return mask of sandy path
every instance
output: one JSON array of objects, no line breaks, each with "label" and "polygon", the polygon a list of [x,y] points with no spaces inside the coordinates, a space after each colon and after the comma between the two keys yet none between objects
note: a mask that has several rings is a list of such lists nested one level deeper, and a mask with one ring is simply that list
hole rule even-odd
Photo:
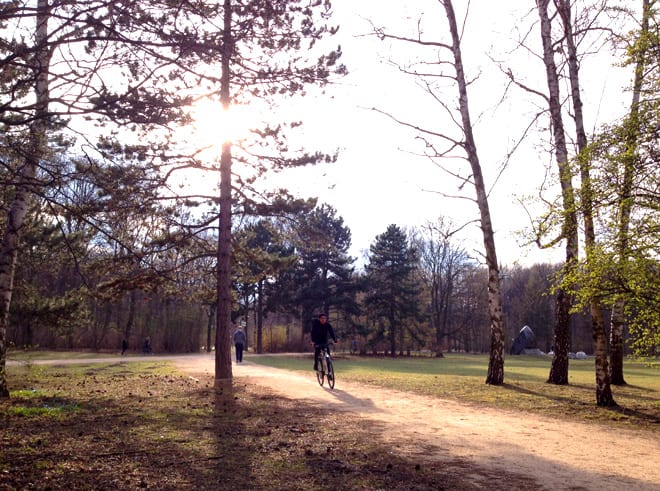
[{"label": "sandy path", "polygon": [[[536,479],[538,487],[555,490],[582,489],[604,491],[660,490],[660,438],[655,434],[641,431],[614,429],[601,424],[588,424],[563,421],[531,415],[465,406],[455,402],[344,382],[339,372],[337,385],[333,391],[319,387],[313,375],[281,370],[246,362],[233,367],[234,377],[267,387],[285,397],[310,404],[319,404],[361,418],[399,451],[420,459],[451,462],[458,458],[479,467],[518,473]],[[179,366],[192,372],[213,374],[213,360],[208,357],[178,359]]]}]

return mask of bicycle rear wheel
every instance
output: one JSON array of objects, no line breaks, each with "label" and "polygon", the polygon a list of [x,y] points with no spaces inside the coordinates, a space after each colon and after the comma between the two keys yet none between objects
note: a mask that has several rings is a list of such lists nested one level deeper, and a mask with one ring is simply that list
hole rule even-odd
[{"label": "bicycle rear wheel", "polygon": [[334,388],[335,384],[335,376],[333,364],[331,360],[332,359],[327,359],[327,373],[326,377],[328,382],[328,386],[332,389]]}]

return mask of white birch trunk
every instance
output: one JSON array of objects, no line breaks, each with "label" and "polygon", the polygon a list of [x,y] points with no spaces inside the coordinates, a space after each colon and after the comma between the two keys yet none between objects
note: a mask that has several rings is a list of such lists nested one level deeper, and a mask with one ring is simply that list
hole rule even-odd
[{"label": "white birch trunk", "polygon": [[[548,13],[549,0],[538,0],[537,4],[540,20],[543,55],[549,92],[549,97],[548,101],[552,124],[555,149],[555,156],[558,168],[562,195],[563,218],[562,231],[562,236],[566,240],[565,251],[564,275],[569,274],[576,264],[578,256],[578,237],[577,216],[571,170],[568,160],[568,153],[563,123],[559,83],[556,64],[554,58],[554,50],[551,34],[551,23]],[[548,382],[560,385],[568,384],[568,352],[572,299],[566,289],[560,288],[556,297],[554,337],[553,347],[554,353]]]},{"label": "white birch trunk", "polygon": [[452,49],[459,93],[459,106],[465,140],[464,146],[472,171],[480,216],[488,275],[488,298],[491,334],[490,359],[486,383],[494,385],[501,385],[504,380],[504,327],[499,268],[496,252],[493,229],[485,185],[473,133],[469,109],[467,89],[460,45],[460,37],[458,32],[454,10],[451,0],[443,0],[443,4],[447,15],[452,39]]},{"label": "white birch trunk", "polygon": [[[565,43],[567,47],[569,75],[578,148],[578,161],[580,169],[581,183],[581,209],[583,216],[585,239],[585,253],[587,266],[590,270],[594,262],[594,256],[596,245],[596,239],[593,215],[593,194],[591,180],[591,166],[587,156],[587,139],[585,131],[579,80],[579,67],[571,17],[571,6],[569,0],[558,0],[557,7],[563,26]],[[589,303],[594,343],[596,387],[596,400],[598,406],[611,406],[616,405],[611,392],[608,365],[606,336],[601,302],[597,296],[593,295]]]},{"label": "white birch trunk", "polygon": [[[618,228],[616,249],[622,270],[625,270],[625,264],[628,260],[629,254],[629,233],[630,221],[633,205],[633,180],[636,160],[638,156],[639,106],[647,55],[646,50],[638,56],[635,68],[633,87],[633,94],[628,122],[626,138],[626,156],[624,160],[623,181],[619,196]],[[610,344],[610,382],[615,385],[626,385],[623,372],[623,328],[625,321],[625,302],[623,296],[617,296],[613,304],[611,315]],[[642,0],[642,9],[641,36],[648,35],[651,10],[651,0]]]}]

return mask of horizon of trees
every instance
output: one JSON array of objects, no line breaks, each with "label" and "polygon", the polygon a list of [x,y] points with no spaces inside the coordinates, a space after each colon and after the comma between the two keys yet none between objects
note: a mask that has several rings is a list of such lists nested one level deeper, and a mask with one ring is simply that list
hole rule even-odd
[{"label": "horizon of trees", "polygon": [[[312,319],[321,311],[327,311],[342,341],[358,339],[361,353],[399,356],[422,351],[437,357],[446,352],[489,352],[489,327],[483,265],[440,231],[448,229],[444,218],[423,228],[406,231],[393,224],[374,240],[368,265],[357,271],[347,250],[350,245],[350,231],[331,206],[323,204],[283,219],[254,219],[236,229],[235,260],[232,292],[235,299],[231,322],[247,326],[251,351],[307,350],[305,335]],[[82,284],[78,272],[96,268],[105,261],[116,264],[116,252],[109,249],[74,263],[67,248],[72,241],[45,226],[43,220],[30,227],[36,236],[26,235],[25,254],[30,260],[19,265],[8,338],[13,348],[119,350],[123,339],[127,339],[131,351],[141,351],[145,338],[150,336],[155,352],[195,352],[213,349],[215,326],[213,319],[214,272],[212,265],[212,236],[205,256],[196,254],[199,244],[190,244],[190,251],[178,253],[185,259],[177,275],[166,281],[158,277],[148,287],[108,292],[105,282]],[[552,350],[553,299],[550,292],[560,265],[539,264],[528,267],[502,267],[502,280],[507,353],[520,329],[527,324],[535,332],[538,348],[545,352]],[[572,335],[572,350],[591,353],[587,314],[575,316]],[[131,272],[136,278],[149,273]]]}]

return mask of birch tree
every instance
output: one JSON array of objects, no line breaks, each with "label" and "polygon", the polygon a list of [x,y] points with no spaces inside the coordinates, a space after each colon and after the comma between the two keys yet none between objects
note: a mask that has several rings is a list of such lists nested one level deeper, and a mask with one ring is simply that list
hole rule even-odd
[{"label": "birch tree", "polygon": [[[381,28],[376,29],[376,34],[383,39],[389,39],[413,46],[420,54],[426,49],[430,49],[436,61],[425,63],[422,70],[407,69],[402,67],[403,71],[417,78],[427,90],[432,99],[439,104],[448,113],[451,120],[456,124],[458,136],[453,136],[444,132],[435,131],[418,123],[403,121],[391,115],[393,119],[417,132],[419,138],[425,142],[429,158],[437,162],[457,156],[455,150],[459,150],[468,164],[470,176],[461,179],[461,187],[466,181],[474,186],[484,249],[484,255],[487,268],[488,302],[488,309],[490,321],[490,356],[486,384],[501,385],[504,381],[504,326],[499,269],[486,185],[473,131],[468,94],[468,85],[461,47],[461,35],[459,31],[452,0],[438,0],[448,24],[439,31],[444,32],[448,31],[449,42],[428,39],[420,29],[417,37],[406,37],[392,34]],[[450,79],[455,95],[456,109],[451,109],[444,101],[447,95],[434,88],[431,79]],[[450,66],[451,74],[445,71],[445,66]]]},{"label": "birch tree", "polygon": [[[635,203],[633,185],[635,178],[635,172],[640,158],[639,143],[641,129],[640,116],[640,105],[642,90],[651,49],[649,24],[652,17],[655,0],[642,0],[642,15],[639,32],[631,50],[634,73],[632,88],[632,98],[629,115],[624,125],[626,131],[624,140],[623,175],[618,199],[616,255],[624,270],[630,254],[630,225],[633,208]],[[616,296],[612,305],[610,327],[610,380],[612,384],[619,385],[626,384],[623,369],[624,348],[623,335],[625,320],[625,296],[621,294]]]},{"label": "birch tree", "polygon": [[[567,50],[567,61],[569,76],[571,97],[575,124],[581,187],[580,192],[580,210],[583,215],[585,243],[585,260],[587,271],[593,278],[592,272],[596,267],[597,244],[594,222],[594,197],[591,178],[592,171],[587,149],[587,138],[584,126],[583,106],[580,92],[579,69],[578,56],[571,12],[571,4],[569,0],[557,0],[556,6],[563,28],[564,35],[563,39]],[[604,320],[600,295],[592,294],[588,300],[589,310],[591,315],[594,344],[596,387],[596,401],[598,406],[611,406],[616,405],[611,392]]]},{"label": "birch tree", "polygon": [[[565,261],[562,273],[563,278],[569,277],[576,266],[578,258],[578,226],[575,193],[563,120],[559,77],[555,58],[554,43],[552,37],[552,25],[548,9],[550,0],[537,0],[537,6],[540,22],[540,31],[543,49],[543,60],[545,67],[548,90],[547,102],[552,124],[554,151],[560,181],[562,202],[561,221],[561,233],[558,239],[565,241]],[[568,384],[568,352],[572,298],[570,291],[560,279],[555,304],[554,352],[548,382],[560,385]]]}]

